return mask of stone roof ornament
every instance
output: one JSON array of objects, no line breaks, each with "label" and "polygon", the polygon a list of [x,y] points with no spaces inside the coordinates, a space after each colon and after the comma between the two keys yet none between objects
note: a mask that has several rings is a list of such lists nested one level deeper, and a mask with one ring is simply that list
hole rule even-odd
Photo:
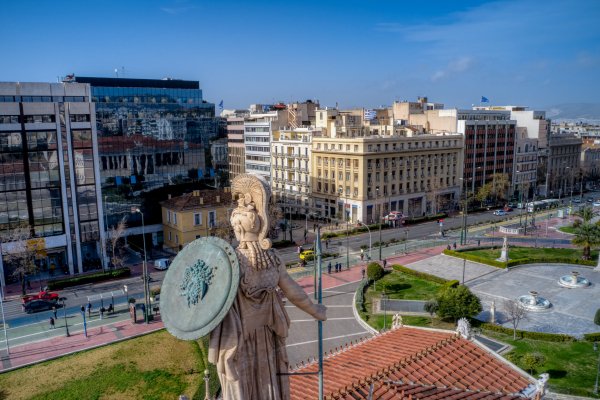
[{"label": "stone roof ornament", "polygon": [[395,314],[392,318],[392,329],[398,329],[403,327],[403,323],[402,316],[398,315],[400,314]]},{"label": "stone roof ornament", "polygon": [[540,394],[540,397],[545,395],[547,391],[548,387],[549,375],[548,373],[543,373],[538,376],[541,378],[536,381],[536,394]]},{"label": "stone roof ornament", "polygon": [[455,333],[460,334],[461,337],[470,341],[471,337],[470,330],[471,332],[471,327],[469,323],[466,318],[460,318],[457,323],[457,328],[455,332]]}]

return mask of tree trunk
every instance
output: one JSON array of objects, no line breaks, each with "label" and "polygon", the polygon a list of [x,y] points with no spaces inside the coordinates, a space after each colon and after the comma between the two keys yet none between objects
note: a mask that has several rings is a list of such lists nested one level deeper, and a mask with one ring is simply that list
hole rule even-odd
[{"label": "tree trunk", "polygon": [[26,293],[25,284],[26,286],[25,278],[23,274],[22,273],[21,279],[22,277],[21,281],[22,291],[22,295],[25,295]]},{"label": "tree trunk", "polygon": [[516,340],[516,326],[514,327],[513,340],[517,341]]},{"label": "tree trunk", "polygon": [[590,248],[589,246],[585,246],[584,248],[582,260],[589,260],[590,258]]}]

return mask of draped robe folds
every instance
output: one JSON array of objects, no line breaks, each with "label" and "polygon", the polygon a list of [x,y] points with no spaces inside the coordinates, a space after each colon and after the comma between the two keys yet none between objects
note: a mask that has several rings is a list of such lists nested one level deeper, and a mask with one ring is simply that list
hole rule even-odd
[{"label": "draped robe folds", "polygon": [[221,323],[211,332],[209,348],[209,361],[216,364],[223,391],[223,398],[227,400],[289,400],[289,378],[285,375],[277,375],[277,373],[287,373],[289,364],[285,345],[290,321],[277,289],[279,278],[279,268],[282,262],[277,253],[272,249],[263,252],[268,265],[252,265],[251,259],[256,260],[249,249],[236,249],[240,267],[240,284],[233,305]]}]

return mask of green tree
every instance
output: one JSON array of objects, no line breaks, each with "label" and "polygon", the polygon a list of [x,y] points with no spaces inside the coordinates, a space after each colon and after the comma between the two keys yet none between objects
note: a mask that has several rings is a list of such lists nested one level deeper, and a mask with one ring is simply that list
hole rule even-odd
[{"label": "green tree", "polygon": [[598,309],[595,314],[594,320],[594,324],[599,325],[600,327],[600,309]]},{"label": "green tree", "polygon": [[372,280],[374,281],[374,290],[376,290],[375,281],[376,281],[382,278],[384,270],[383,269],[378,263],[374,262],[368,265],[367,270],[367,277]]},{"label": "green tree", "polygon": [[450,317],[454,318],[455,322],[460,318],[466,318],[470,319],[480,313],[482,310],[480,299],[475,295],[465,286],[460,286],[456,288],[448,288],[442,296],[441,294],[438,298],[439,307],[438,311],[438,315],[443,318]]},{"label": "green tree", "polygon": [[582,218],[584,222],[589,222],[595,217],[599,215],[600,215],[600,213],[596,212],[595,212],[590,208],[586,207],[583,209],[576,213],[573,214]]},{"label": "green tree", "polygon": [[536,367],[543,367],[546,363],[546,358],[542,355],[535,353],[536,354],[526,353],[523,359],[524,364],[530,369],[531,376],[532,374],[533,376],[533,368]]},{"label": "green tree", "polygon": [[439,303],[438,302],[434,297],[426,302],[424,306],[424,310],[430,314],[432,322],[432,327],[433,325],[433,314],[434,314],[438,311],[439,307]]},{"label": "green tree", "polygon": [[600,227],[593,225],[589,223],[584,223],[575,229],[573,233],[576,237],[571,240],[572,245],[579,247],[583,247],[584,251],[583,252],[582,260],[590,260],[590,251],[591,247],[595,247],[600,246]]}]

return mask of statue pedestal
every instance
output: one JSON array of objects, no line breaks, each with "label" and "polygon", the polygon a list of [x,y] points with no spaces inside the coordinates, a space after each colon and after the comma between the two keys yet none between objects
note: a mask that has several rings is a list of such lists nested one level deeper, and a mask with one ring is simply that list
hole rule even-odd
[{"label": "statue pedestal", "polygon": [[509,261],[510,260],[507,255],[507,250],[503,250],[505,249],[501,250],[501,256],[498,260],[497,258],[496,261],[503,262]]}]

